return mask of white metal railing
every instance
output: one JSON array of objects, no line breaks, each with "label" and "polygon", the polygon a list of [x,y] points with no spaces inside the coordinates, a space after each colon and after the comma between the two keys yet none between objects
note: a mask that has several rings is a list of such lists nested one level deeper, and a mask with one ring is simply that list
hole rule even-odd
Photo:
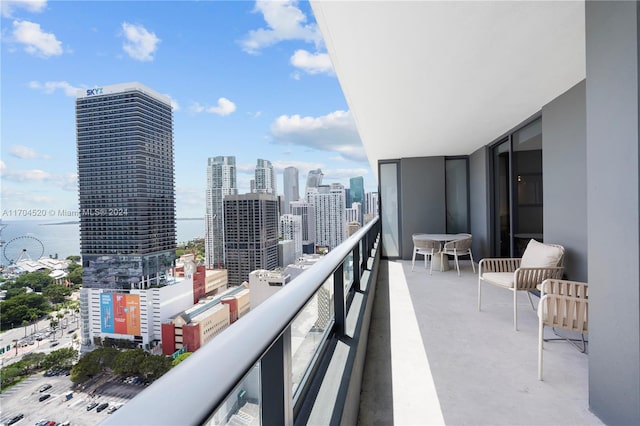
[{"label": "white metal railing", "polygon": [[[233,416],[242,421],[252,420],[252,424],[293,424],[296,409],[316,371],[314,365],[318,360],[325,342],[330,338],[344,336],[348,294],[350,290],[359,290],[361,273],[366,269],[374,244],[380,235],[380,220],[376,218],[283,288],[166,374],[105,420],[103,425],[181,425],[226,424]],[[305,355],[292,350],[292,328],[300,321],[308,321],[303,329],[310,331],[297,346]],[[304,320],[299,319],[310,309],[319,313],[312,327],[308,327],[309,316]],[[321,318],[320,307],[326,311]],[[239,410],[244,405],[250,409]]]}]

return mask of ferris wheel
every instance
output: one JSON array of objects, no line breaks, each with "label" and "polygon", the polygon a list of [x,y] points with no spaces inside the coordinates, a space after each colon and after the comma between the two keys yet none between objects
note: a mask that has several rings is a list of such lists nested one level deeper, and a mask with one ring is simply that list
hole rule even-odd
[{"label": "ferris wheel", "polygon": [[28,235],[13,238],[6,243],[3,248],[3,257],[11,264],[15,264],[21,260],[36,260],[41,258],[44,252],[44,246],[42,242],[35,237]]}]

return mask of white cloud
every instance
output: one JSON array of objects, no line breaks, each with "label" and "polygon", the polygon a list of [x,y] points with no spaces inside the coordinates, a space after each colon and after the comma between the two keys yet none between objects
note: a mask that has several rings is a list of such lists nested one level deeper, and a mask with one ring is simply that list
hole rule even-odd
[{"label": "white cloud", "polygon": [[317,47],[321,45],[323,40],[316,24],[307,24],[307,18],[301,10],[297,7],[298,1],[296,0],[279,1],[265,0],[257,0],[253,11],[262,14],[267,25],[267,28],[260,28],[256,30],[251,30],[245,38],[240,42],[244,51],[248,53],[255,54],[261,49],[286,40],[301,40],[314,43]]},{"label": "white cloud", "polygon": [[19,21],[17,20],[13,22],[13,40],[17,42],[25,45],[25,51],[30,54],[43,57],[47,57],[59,55],[63,54],[62,44],[53,33],[47,33],[42,30],[39,24],[28,21]]},{"label": "white cloud", "polygon": [[63,90],[66,96],[75,97],[77,93],[81,88],[72,86],[71,84],[65,81],[52,81],[41,83],[37,81],[31,81],[28,83],[28,87],[35,90],[41,90],[43,93],[50,94],[54,93],[57,89]]},{"label": "white cloud", "polygon": [[283,172],[285,168],[289,167],[293,167],[297,168],[300,174],[304,176],[311,170],[322,169],[325,165],[324,163],[316,162],[294,161],[272,161],[274,168],[277,172]]},{"label": "white cloud", "polygon": [[77,191],[77,175],[73,173],[53,174],[39,169],[23,170],[13,170],[7,169],[6,165],[3,162],[0,168],[0,176],[8,181],[23,183],[51,183],[57,187],[61,188],[68,191]]},{"label": "white cloud", "polygon": [[50,158],[47,154],[42,154],[31,148],[21,145],[13,145],[10,150],[10,154],[18,158],[25,159],[29,159],[42,158],[46,159]]},{"label": "white cloud", "polygon": [[1,0],[0,5],[1,13],[3,17],[9,18],[13,17],[14,10],[20,9],[24,9],[29,12],[36,13],[41,12],[45,9],[47,4],[47,0]]},{"label": "white cloud", "polygon": [[164,95],[170,99],[171,103],[172,109],[174,112],[180,110],[180,106],[178,102],[174,98],[167,94]]},{"label": "white cloud", "polygon": [[369,175],[370,169],[366,168],[345,168],[341,169],[322,169],[323,173],[323,182],[326,180],[342,180],[352,178],[358,176],[364,176]]},{"label": "white cloud", "polygon": [[298,115],[287,116],[283,115],[277,118],[271,125],[270,130],[274,143],[298,145],[329,152],[334,152],[349,160],[367,162],[367,158],[354,122],[349,111],[336,111],[327,115],[318,117],[302,117]]},{"label": "white cloud", "polygon": [[197,102],[191,103],[190,110],[195,113],[200,113],[204,112],[214,114],[221,116],[226,116],[236,111],[236,106],[233,102],[226,98],[220,97],[216,106],[205,106]]},{"label": "white cloud", "polygon": [[[329,55],[326,53],[316,53],[314,54],[302,49],[298,49],[290,59],[290,62],[293,66],[302,70],[309,74],[314,74],[325,73],[330,75],[334,75],[332,64]],[[299,79],[299,75],[297,78],[294,79]]]},{"label": "white cloud", "polygon": [[125,22],[122,25],[123,34],[126,40],[123,44],[124,51],[132,58],[141,61],[152,61],[154,52],[157,50],[157,45],[161,40],[157,37],[155,33],[149,31],[141,25],[136,25]]}]

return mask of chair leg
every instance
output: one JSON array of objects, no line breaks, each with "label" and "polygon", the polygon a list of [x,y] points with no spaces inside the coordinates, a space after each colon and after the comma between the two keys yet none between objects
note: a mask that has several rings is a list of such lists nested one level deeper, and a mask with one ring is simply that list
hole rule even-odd
[{"label": "chair leg", "polygon": [[528,290],[527,293],[527,295],[530,302],[531,306],[534,311],[536,311],[536,307],[535,309],[531,296],[531,294]]},{"label": "chair leg", "polygon": [[514,296],[514,301],[513,299],[514,305],[514,330],[517,331],[518,331],[517,322],[517,290],[515,289],[513,290]]},{"label": "chair leg", "polygon": [[473,271],[475,274],[475,269],[473,257],[471,251],[469,251],[469,254],[471,261]]},{"label": "chair leg", "polygon": [[429,259],[429,271],[430,275],[432,275],[433,261],[433,255],[432,253],[429,257],[430,261]]},{"label": "chair leg", "polygon": [[457,268],[458,276],[460,276],[460,272],[458,259],[458,255],[456,255],[458,254],[454,255],[456,267]]},{"label": "chair leg", "polygon": [[544,340],[543,337],[543,331],[544,327],[543,322],[541,317],[539,320],[539,328],[538,361],[538,378],[539,380],[543,380],[542,376],[543,362],[543,344]]},{"label": "chair leg", "polygon": [[415,260],[416,255],[416,251],[415,248],[413,252],[412,263],[412,271],[414,270]]},{"label": "chair leg", "polygon": [[426,271],[427,268],[427,256],[425,253],[424,258],[424,267]]}]

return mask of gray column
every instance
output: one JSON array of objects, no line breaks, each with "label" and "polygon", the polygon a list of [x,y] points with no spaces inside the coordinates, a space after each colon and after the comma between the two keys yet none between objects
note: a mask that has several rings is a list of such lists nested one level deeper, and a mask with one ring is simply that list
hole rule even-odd
[{"label": "gray column", "polygon": [[640,241],[639,208],[640,167],[639,154],[639,92],[640,81],[638,71],[638,3],[627,1],[605,2],[586,1],[586,50],[587,180],[588,276],[590,288],[589,337],[589,397],[591,410],[607,424],[640,424]]}]

